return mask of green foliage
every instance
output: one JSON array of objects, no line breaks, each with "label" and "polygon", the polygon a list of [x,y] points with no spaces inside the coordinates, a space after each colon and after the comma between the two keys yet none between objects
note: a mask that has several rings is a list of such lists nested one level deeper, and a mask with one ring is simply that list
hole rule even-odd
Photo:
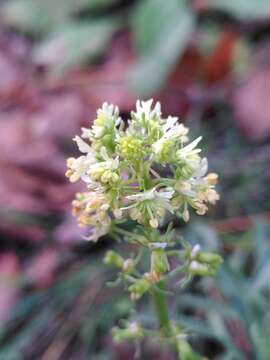
[{"label": "green foliage", "polygon": [[110,6],[117,2],[117,0],[60,0],[56,2],[52,0],[13,0],[5,2],[0,11],[3,16],[5,24],[6,24],[16,29],[27,33],[33,36],[39,36],[48,34],[55,30],[58,26],[70,21],[79,13],[83,11],[103,10],[108,6]]},{"label": "green foliage", "polygon": [[270,230],[269,226],[262,223],[258,223],[238,240],[238,236],[224,237],[224,245],[234,244],[235,249],[231,255],[226,257],[225,265],[221,269],[215,282],[202,281],[201,290],[207,294],[208,300],[204,296],[191,294],[179,296],[179,310],[200,311],[204,320],[180,315],[179,322],[187,326],[191,332],[199,333],[201,337],[214,339],[226,349],[217,359],[241,359],[252,358],[260,360],[267,360],[270,356],[269,338],[270,334],[269,318],[270,314],[269,289],[270,249],[269,238]]},{"label": "green foliage", "polygon": [[34,58],[37,63],[40,63],[51,67],[54,73],[58,74],[69,69],[84,65],[91,61],[96,59],[103,54],[108,44],[112,34],[118,25],[117,21],[111,18],[87,22],[82,21],[78,22],[69,22],[59,27],[46,38],[38,45],[34,48]]},{"label": "green foliage", "polygon": [[[119,317],[124,317],[130,312],[130,301],[112,290],[104,287],[104,282],[108,275],[102,264],[101,259],[81,260],[77,259],[74,265],[65,263],[66,270],[59,274],[58,280],[48,289],[40,289],[25,295],[17,305],[12,318],[8,326],[2,328],[0,332],[0,359],[22,360],[22,354],[26,353],[32,358],[38,358],[40,351],[44,349],[44,354],[51,349],[56,352],[57,356],[64,356],[71,345],[71,349],[66,356],[72,356],[73,351],[83,352],[85,358],[103,356],[109,360],[109,355],[105,346],[106,335],[111,327]],[[98,339],[101,331],[103,335],[103,340]],[[101,348],[97,347],[98,342],[101,342]],[[61,347],[57,350],[60,343]]]},{"label": "green foliage", "polygon": [[139,54],[139,59],[130,75],[129,81],[132,88],[138,93],[143,96],[147,96],[152,94],[163,86],[174,65],[185,48],[193,28],[194,20],[192,15],[184,1],[173,0],[169,2],[165,2],[161,0],[149,0],[139,3],[132,20],[134,41]]},{"label": "green foliage", "polygon": [[[59,74],[70,69],[78,67],[95,60],[104,53],[111,37],[121,24],[120,17],[102,15],[101,17],[93,17],[95,11],[104,10],[118,1],[114,0],[104,0],[100,1],[96,0],[61,0],[56,3],[51,0],[13,0],[4,3],[0,11],[2,17],[6,25],[16,30],[26,34],[37,40],[33,50],[34,61],[40,64],[45,65],[55,74]],[[89,16],[83,17],[79,15],[84,12],[89,13]]]}]

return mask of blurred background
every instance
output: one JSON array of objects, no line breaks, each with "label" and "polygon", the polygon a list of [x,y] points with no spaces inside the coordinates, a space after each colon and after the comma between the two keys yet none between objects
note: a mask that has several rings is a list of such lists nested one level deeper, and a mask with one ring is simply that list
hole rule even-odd
[{"label": "blurred background", "polygon": [[[95,117],[96,109],[105,101],[117,104],[124,118],[134,106],[137,98],[161,100],[164,115],[176,115],[191,128],[192,138],[202,133],[204,153],[209,157],[210,170],[219,173],[221,201],[205,218],[195,217],[189,225],[179,224],[179,230],[190,242],[200,242],[206,249],[220,251],[226,260],[216,279],[196,279],[189,290],[180,292],[173,300],[175,320],[187,327],[193,347],[208,359],[238,360],[245,359],[270,360],[270,354],[270,165],[270,1],[212,0],[207,1],[161,0],[1,0],[0,5],[0,289],[0,360],[34,360],[133,359],[134,349],[130,344],[113,345],[110,334],[111,326],[130,314],[132,304],[122,289],[105,287],[105,283],[115,275],[102,264],[103,253],[113,245],[110,238],[93,245],[81,239],[82,232],[71,215],[70,203],[80,184],[70,184],[65,177],[65,158],[78,153],[71,137],[80,132],[80,126],[88,126]],[[143,345],[139,359],[173,360],[173,356],[167,348],[162,348],[149,338]],[[150,306],[146,300],[141,303],[138,315],[151,318]]]}]

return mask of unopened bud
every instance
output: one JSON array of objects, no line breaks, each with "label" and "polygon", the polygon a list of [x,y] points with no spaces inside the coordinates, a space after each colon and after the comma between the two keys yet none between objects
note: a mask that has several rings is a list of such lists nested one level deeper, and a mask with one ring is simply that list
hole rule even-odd
[{"label": "unopened bud", "polygon": [[131,294],[131,298],[132,300],[136,300],[140,299],[145,292],[150,288],[151,284],[146,278],[143,278],[138,280],[129,287],[129,290]]},{"label": "unopened bud", "polygon": [[150,226],[154,228],[158,228],[158,224],[159,226],[158,221],[156,218],[154,218],[149,221]]},{"label": "unopened bud", "polygon": [[190,217],[190,215],[188,209],[185,209],[182,215],[184,221],[187,222],[189,221]]},{"label": "unopened bud", "polygon": [[122,217],[123,213],[124,212],[120,209],[114,209],[113,212],[114,216],[118,219],[120,219]]},{"label": "unopened bud", "polygon": [[131,273],[134,269],[135,267],[134,260],[130,259],[126,259],[128,260],[124,260],[122,267],[122,270],[126,273]]},{"label": "unopened bud", "polygon": [[196,244],[192,249],[190,255],[191,259],[195,259],[201,250],[201,246],[198,244]]},{"label": "unopened bud", "polygon": [[115,267],[120,268],[122,268],[124,263],[124,260],[119,254],[112,250],[109,250],[105,255],[104,260],[103,260],[105,264]]},{"label": "unopened bud", "polygon": [[74,163],[76,159],[72,157],[71,157],[67,159],[66,162],[67,167],[71,167]]},{"label": "unopened bud", "polygon": [[161,279],[161,274],[154,271],[152,271],[150,272],[145,274],[145,276],[147,279],[148,280],[153,284],[158,283]]},{"label": "unopened bud", "polygon": [[158,248],[160,249],[156,249],[152,250],[151,255],[151,273],[154,272],[158,274],[163,274],[169,270],[169,265],[167,256],[166,252],[162,249]]},{"label": "unopened bud", "polygon": [[206,177],[206,179],[209,185],[216,185],[218,181],[218,175],[215,173],[209,173]]},{"label": "unopened bud", "polygon": [[112,334],[114,342],[130,341],[134,341],[139,339],[143,337],[144,336],[143,331],[143,330],[140,325],[135,322],[133,322],[126,328],[122,329],[118,327],[114,327],[112,330]]},{"label": "unopened bud", "polygon": [[218,267],[223,261],[222,257],[219,255],[214,253],[206,252],[200,252],[197,257],[198,261],[199,261],[202,263],[206,263],[213,267]]},{"label": "unopened bud", "polygon": [[214,274],[214,270],[207,265],[205,264],[200,263],[197,261],[192,261],[189,266],[189,273],[192,275],[209,276],[215,275]]}]

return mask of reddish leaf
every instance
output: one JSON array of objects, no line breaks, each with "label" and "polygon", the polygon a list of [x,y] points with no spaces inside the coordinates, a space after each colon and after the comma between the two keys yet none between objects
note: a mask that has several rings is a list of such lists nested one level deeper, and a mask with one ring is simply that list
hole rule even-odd
[{"label": "reddish leaf", "polygon": [[262,140],[267,138],[270,134],[270,104],[269,100],[270,84],[270,67],[256,72],[244,83],[237,88],[233,94],[232,103],[236,121],[238,125],[250,140]]},{"label": "reddish leaf", "polygon": [[233,53],[236,42],[238,38],[238,34],[234,30],[226,29],[222,33],[216,46],[212,53],[205,61],[204,74],[204,78],[208,84],[212,84],[217,82],[223,80],[228,73],[230,69],[232,63]]}]

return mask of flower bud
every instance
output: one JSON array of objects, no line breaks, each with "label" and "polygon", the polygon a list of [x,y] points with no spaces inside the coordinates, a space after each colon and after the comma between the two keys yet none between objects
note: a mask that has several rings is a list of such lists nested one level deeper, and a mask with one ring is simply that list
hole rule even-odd
[{"label": "flower bud", "polygon": [[119,150],[122,156],[127,159],[129,160],[133,160],[137,161],[143,157],[144,153],[144,148],[143,148],[141,140],[137,138],[130,134],[121,138],[119,142]]},{"label": "flower bud", "polygon": [[182,216],[184,221],[187,222],[189,221],[190,217],[190,215],[188,209],[185,209],[183,212]]},{"label": "flower bud", "polygon": [[113,339],[115,342],[129,341],[134,341],[139,339],[143,337],[144,336],[143,331],[143,330],[140,325],[135,322],[131,322],[128,327],[123,329],[119,328],[120,327],[115,327],[112,329],[112,333]]},{"label": "flower bud", "polygon": [[121,209],[117,208],[118,209],[114,209],[113,212],[114,216],[118,219],[120,219],[123,215],[123,211]]},{"label": "flower bud", "polygon": [[154,228],[158,228],[158,220],[156,218],[152,218],[149,222],[150,226]]},{"label": "flower bud", "polygon": [[166,252],[162,249],[158,248],[160,249],[156,249],[152,250],[151,255],[151,273],[153,272],[159,274],[163,274],[169,270],[169,265],[167,256]]},{"label": "flower bud", "polygon": [[197,260],[201,262],[201,263],[205,263],[213,267],[217,268],[223,261],[222,257],[219,255],[214,253],[206,252],[199,252],[197,256]]},{"label": "flower bud", "polygon": [[134,269],[135,267],[134,260],[132,259],[128,259],[124,260],[122,267],[123,272],[127,273],[131,273]]},{"label": "flower bud", "polygon": [[206,177],[206,179],[209,185],[216,185],[218,181],[218,175],[215,173],[209,173]]},{"label": "flower bud", "polygon": [[103,261],[104,261],[105,264],[115,267],[120,268],[122,268],[124,263],[124,260],[119,254],[112,250],[108,250],[110,251],[107,251]]},{"label": "flower bud", "polygon": [[198,244],[196,244],[191,250],[190,254],[190,258],[192,259],[196,259],[201,250],[201,246]]},{"label": "flower bud", "polygon": [[131,292],[131,298],[132,300],[136,300],[140,299],[145,292],[149,289],[151,285],[150,281],[145,278],[143,278],[138,280],[130,286],[128,290]]},{"label": "flower bud", "polygon": [[102,144],[103,145],[108,148],[112,148],[114,146],[112,146],[114,141],[113,136],[114,134],[113,133],[109,133],[109,134],[104,135],[101,140]]},{"label": "flower bud", "polygon": [[104,183],[116,183],[119,179],[119,178],[118,174],[110,170],[106,170],[106,172],[105,170],[101,177],[101,181]]},{"label": "flower bud", "polygon": [[190,263],[188,270],[189,274],[193,275],[208,276],[213,276],[215,272],[214,269],[213,269],[207,265],[194,260]]}]

